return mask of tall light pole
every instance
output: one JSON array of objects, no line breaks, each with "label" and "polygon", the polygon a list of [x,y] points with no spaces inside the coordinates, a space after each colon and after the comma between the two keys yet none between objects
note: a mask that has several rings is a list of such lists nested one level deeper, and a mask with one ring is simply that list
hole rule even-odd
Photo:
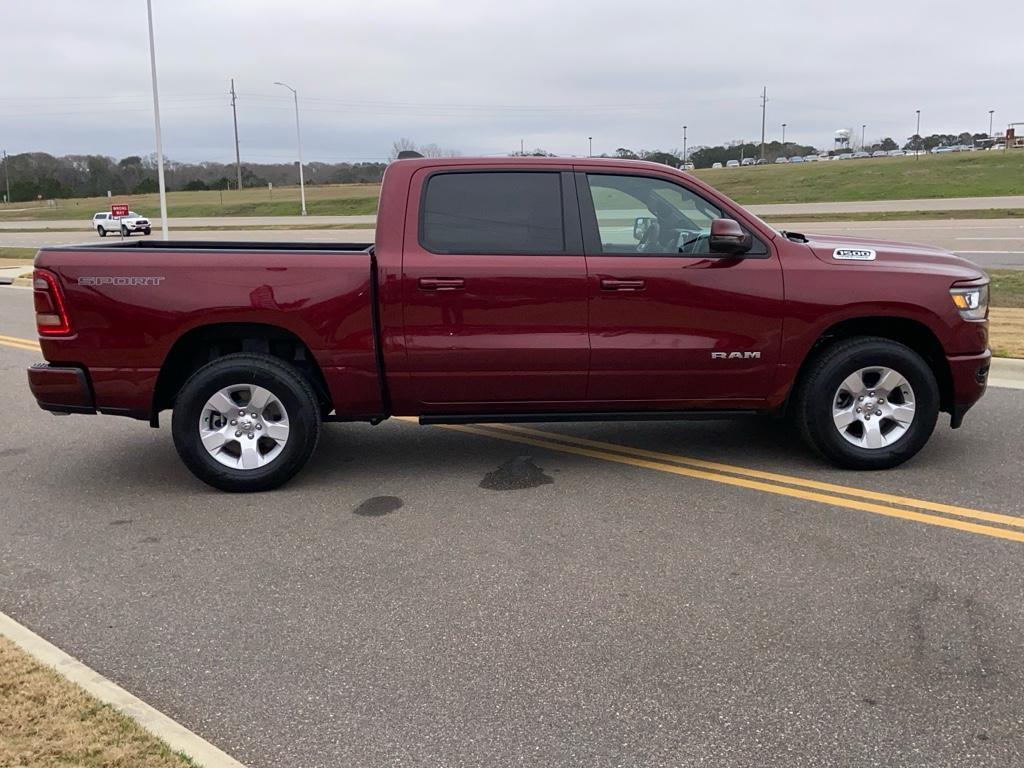
[{"label": "tall light pole", "polygon": [[915,136],[917,137],[917,146],[915,150],[915,159],[918,159],[920,155],[920,148],[922,141],[920,134],[920,116],[921,112],[919,108],[916,112],[917,120],[917,124]]},{"label": "tall light pole", "polygon": [[784,148],[786,143],[785,137],[785,134],[787,125],[788,124],[784,123],[782,125],[781,123],[782,133],[782,142]]},{"label": "tall light pole", "polygon": [[588,153],[588,157],[593,157],[592,144],[592,137],[588,137],[589,147]]},{"label": "tall light pole", "polygon": [[685,124],[683,127],[683,163],[685,164],[687,161],[687,127]]},{"label": "tall light pole", "polygon": [[297,96],[297,91],[286,83],[275,81],[274,84],[287,88],[293,93],[295,108],[296,129],[298,149],[299,178],[300,182],[301,212],[304,217],[307,213],[304,190],[303,163],[302,158],[301,137]]},{"label": "tall light pole", "polygon": [[865,140],[866,124],[862,124],[862,136],[861,149],[863,152],[865,145]]},{"label": "tall light pole", "polygon": [[168,240],[168,224],[167,207],[161,132],[155,50],[152,9],[152,0],[147,0],[147,9],[150,50],[152,87],[154,107],[155,135],[158,167],[158,181],[162,237],[164,241]]},{"label": "tall light pole", "polygon": [[3,161],[5,177],[6,193],[5,202],[9,204],[10,202],[11,204],[9,170],[9,157],[5,149],[3,152]]},{"label": "tall light pole", "polygon": [[993,132],[993,120],[994,110],[990,109],[988,112],[990,120],[989,125],[989,129],[988,136],[991,140]]}]

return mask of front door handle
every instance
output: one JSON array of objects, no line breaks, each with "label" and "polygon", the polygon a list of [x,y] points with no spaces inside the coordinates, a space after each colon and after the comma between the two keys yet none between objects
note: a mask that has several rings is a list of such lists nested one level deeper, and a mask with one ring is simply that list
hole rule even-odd
[{"label": "front door handle", "polygon": [[611,291],[639,291],[645,289],[645,281],[640,279],[620,279],[602,278],[600,284],[602,290]]},{"label": "front door handle", "polygon": [[452,291],[465,289],[465,280],[461,278],[419,278],[418,285],[421,290],[438,291]]}]

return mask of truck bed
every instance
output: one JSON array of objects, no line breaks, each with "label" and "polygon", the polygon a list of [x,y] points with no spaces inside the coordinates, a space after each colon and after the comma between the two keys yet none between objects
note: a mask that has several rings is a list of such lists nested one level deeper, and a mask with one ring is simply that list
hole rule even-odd
[{"label": "truck bed", "polygon": [[332,397],[358,413],[379,413],[382,407],[374,335],[375,296],[373,243],[183,241],[131,240],[121,243],[102,243],[44,248],[38,252],[34,265],[55,275],[66,298],[73,336],[41,339],[46,359],[87,369],[97,410],[146,417],[154,409],[153,392],[157,392],[156,408],[166,407],[160,371],[181,370],[191,362],[180,358],[179,351],[199,339],[219,354],[235,349],[230,337],[255,333],[263,342],[237,347],[249,351],[268,351],[288,344],[297,358],[313,358],[322,372],[322,384]]}]

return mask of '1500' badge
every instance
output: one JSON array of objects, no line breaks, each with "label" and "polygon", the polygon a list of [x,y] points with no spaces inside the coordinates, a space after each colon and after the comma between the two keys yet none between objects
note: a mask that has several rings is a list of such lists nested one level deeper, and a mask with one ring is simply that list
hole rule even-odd
[{"label": "'1500' badge", "polygon": [[876,259],[876,251],[872,249],[850,249],[838,248],[833,251],[833,258],[839,260],[848,260],[871,261]]}]

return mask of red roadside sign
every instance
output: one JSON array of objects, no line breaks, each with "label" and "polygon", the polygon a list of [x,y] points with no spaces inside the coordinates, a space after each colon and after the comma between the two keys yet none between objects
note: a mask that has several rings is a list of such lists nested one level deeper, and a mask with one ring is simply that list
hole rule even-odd
[{"label": "red roadside sign", "polygon": [[111,204],[111,216],[115,218],[126,217],[129,213],[129,206],[126,204]]}]

